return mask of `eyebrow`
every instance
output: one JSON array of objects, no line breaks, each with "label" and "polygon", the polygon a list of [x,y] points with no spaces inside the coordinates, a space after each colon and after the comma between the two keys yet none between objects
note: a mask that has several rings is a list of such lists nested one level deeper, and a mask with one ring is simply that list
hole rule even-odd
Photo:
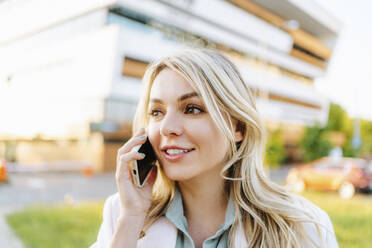
[{"label": "eyebrow", "polygon": [[[195,92],[190,92],[192,93],[188,93],[181,96],[177,99],[177,102],[181,102],[189,98],[195,97],[199,97],[199,94]],[[164,102],[160,99],[156,98],[152,98],[151,97],[150,102],[157,103],[162,103]]]}]

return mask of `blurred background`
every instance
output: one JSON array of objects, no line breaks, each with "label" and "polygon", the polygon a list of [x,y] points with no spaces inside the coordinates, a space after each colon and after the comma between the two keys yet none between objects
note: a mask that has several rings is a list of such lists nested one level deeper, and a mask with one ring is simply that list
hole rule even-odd
[{"label": "blurred background", "polygon": [[370,192],[372,188],[372,141],[371,80],[372,34],[370,30],[372,3],[368,1],[300,0],[86,0],[1,0],[0,5],[0,247],[87,247],[94,242],[100,224],[103,200],[116,191],[114,175],[117,149],[131,136],[131,123],[141,90],[141,79],[149,63],[176,50],[191,46],[217,49],[235,63],[255,95],[258,109],[264,119],[269,134],[266,148],[265,165],[272,180],[308,198],[328,212],[334,224],[340,247],[372,247],[372,200]]}]

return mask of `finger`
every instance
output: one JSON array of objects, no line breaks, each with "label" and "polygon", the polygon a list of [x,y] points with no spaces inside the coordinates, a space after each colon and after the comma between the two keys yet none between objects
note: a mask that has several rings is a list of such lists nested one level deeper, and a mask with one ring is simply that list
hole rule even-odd
[{"label": "finger", "polygon": [[127,150],[125,145],[133,139],[137,137],[139,137],[145,135],[146,133],[144,128],[140,128],[136,133],[136,134],[133,135],[123,146],[119,148],[118,152],[123,153],[127,151],[128,153],[128,148]]},{"label": "finger", "polygon": [[140,136],[146,133],[146,132],[144,128],[140,128],[133,136],[133,137]]},{"label": "finger", "polygon": [[144,154],[136,151],[131,151],[131,152],[123,154],[119,156],[118,155],[118,160],[117,162],[118,166],[123,166],[128,164],[136,160],[140,160],[144,158]]},{"label": "finger", "polygon": [[141,153],[134,151],[132,151],[132,152],[121,155],[118,158],[116,171],[116,175],[117,179],[126,178],[130,178],[130,173],[128,173],[132,170],[131,163],[136,160],[140,160],[144,158],[144,157]]},{"label": "finger", "polygon": [[138,145],[144,144],[146,142],[147,134],[144,134],[140,136],[134,136],[129,140],[120,148],[119,148],[118,152],[118,156],[123,154],[126,153],[130,152],[133,148],[134,147]]},{"label": "finger", "polygon": [[145,129],[144,128],[140,128],[136,133],[135,135],[137,136],[143,133],[144,133]]}]

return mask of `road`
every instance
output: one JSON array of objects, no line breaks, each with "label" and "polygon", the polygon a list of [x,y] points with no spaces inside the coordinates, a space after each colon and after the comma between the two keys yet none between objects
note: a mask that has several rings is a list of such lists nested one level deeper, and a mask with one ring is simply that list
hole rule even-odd
[{"label": "road", "polygon": [[66,199],[73,199],[77,201],[96,200],[101,200],[105,198],[116,191],[115,179],[113,173],[98,174],[89,177],[78,173],[20,173],[16,174],[10,174],[10,184],[0,186],[0,206],[14,206],[21,207],[33,204],[48,203],[55,203],[62,202]]}]

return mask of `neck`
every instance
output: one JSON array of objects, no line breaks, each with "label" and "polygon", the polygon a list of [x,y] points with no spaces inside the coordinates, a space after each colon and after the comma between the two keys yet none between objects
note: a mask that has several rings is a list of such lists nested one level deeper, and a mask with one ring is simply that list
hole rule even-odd
[{"label": "neck", "polygon": [[193,219],[198,219],[203,220],[216,218],[218,216],[224,218],[227,205],[228,201],[228,197],[225,192],[225,180],[217,173],[209,173],[211,174],[201,176],[201,177],[185,181],[179,181],[178,183],[182,196],[185,216],[188,220]]}]

